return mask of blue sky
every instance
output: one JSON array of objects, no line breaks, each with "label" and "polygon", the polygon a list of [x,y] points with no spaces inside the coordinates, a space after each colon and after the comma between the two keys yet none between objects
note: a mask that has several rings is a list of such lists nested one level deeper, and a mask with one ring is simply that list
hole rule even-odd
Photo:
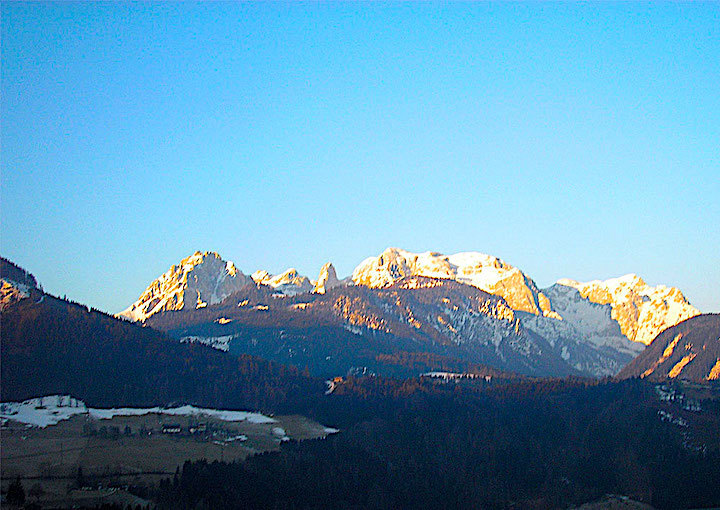
[{"label": "blue sky", "polygon": [[543,287],[562,277],[584,280],[638,273],[649,283],[678,286],[701,311],[720,311],[720,4],[548,4],[378,4],[226,4],[2,3],[2,149],[0,253],[32,271],[48,290],[114,313],[132,303],[152,279],[195,250],[215,250],[247,273],[263,268],[275,273],[292,266],[314,278],[323,262],[334,261],[340,275],[347,275],[363,259],[393,245],[414,251],[479,251],[496,255],[526,271]]}]

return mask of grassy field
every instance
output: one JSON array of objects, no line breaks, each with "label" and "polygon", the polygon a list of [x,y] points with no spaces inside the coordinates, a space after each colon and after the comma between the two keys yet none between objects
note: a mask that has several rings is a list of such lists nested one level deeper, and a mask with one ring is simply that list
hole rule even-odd
[{"label": "grassy field", "polygon": [[[43,493],[41,500],[57,500],[68,497],[70,487],[77,485],[79,467],[88,485],[146,485],[173,474],[178,466],[186,460],[241,460],[254,453],[277,450],[285,435],[294,440],[314,439],[327,435],[323,426],[302,416],[275,416],[276,423],[225,422],[213,417],[192,417],[149,414],[142,416],[117,416],[111,419],[97,420],[85,415],[79,415],[45,428],[30,427],[9,421],[1,430],[0,470],[3,490],[11,480],[20,477],[27,492],[34,485],[36,493]],[[179,424],[184,431],[180,434],[162,434],[162,426],[169,423]],[[188,428],[201,422],[206,425],[208,431],[191,435]]]}]

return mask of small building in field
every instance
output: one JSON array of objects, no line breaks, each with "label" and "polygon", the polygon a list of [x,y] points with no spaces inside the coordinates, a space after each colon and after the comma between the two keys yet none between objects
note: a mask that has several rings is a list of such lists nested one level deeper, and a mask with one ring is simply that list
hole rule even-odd
[{"label": "small building in field", "polygon": [[189,429],[190,434],[203,434],[207,432],[207,425],[204,423],[199,423],[195,425],[192,425]]},{"label": "small building in field", "polygon": [[163,424],[162,429],[162,433],[165,434],[178,434],[182,432],[182,427],[178,424]]}]

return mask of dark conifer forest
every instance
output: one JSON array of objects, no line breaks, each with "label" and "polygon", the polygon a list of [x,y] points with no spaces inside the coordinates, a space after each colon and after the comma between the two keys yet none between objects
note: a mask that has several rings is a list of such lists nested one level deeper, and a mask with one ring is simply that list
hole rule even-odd
[{"label": "dark conifer forest", "polygon": [[606,493],[622,494],[660,508],[699,508],[720,505],[720,452],[718,441],[699,449],[691,434],[659,419],[653,386],[637,380],[593,382],[585,380],[547,380],[495,385],[468,382],[444,384],[425,380],[401,381],[370,379],[350,380],[312,411],[317,418],[341,427],[341,432],[326,439],[285,445],[280,453],[260,454],[243,463],[186,462],[178,478],[161,483],[157,496],[161,508],[563,508],[602,497]]},{"label": "dark conifer forest", "polygon": [[2,342],[2,401],[18,401],[40,395],[70,394],[90,405],[101,407],[124,406],[153,406],[159,403],[188,403],[211,407],[270,410],[293,408],[308,395],[321,394],[325,387],[323,381],[304,376],[299,369],[285,366],[247,355],[231,356],[203,345],[181,344],[154,329],[123,321],[84,306],[44,294],[15,303],[1,314]]}]

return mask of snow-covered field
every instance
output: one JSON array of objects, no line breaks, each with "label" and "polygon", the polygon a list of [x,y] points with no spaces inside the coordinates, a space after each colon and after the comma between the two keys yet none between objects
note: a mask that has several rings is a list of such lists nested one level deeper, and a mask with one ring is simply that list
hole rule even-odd
[{"label": "snow-covered field", "polygon": [[3,422],[10,420],[44,428],[70,418],[75,415],[85,414],[96,419],[110,419],[116,416],[134,416],[152,414],[160,414],[178,416],[210,416],[228,422],[245,422],[260,424],[277,422],[273,418],[257,413],[242,411],[221,410],[201,408],[189,405],[173,408],[154,407],[150,408],[117,408],[109,409],[87,408],[85,403],[70,396],[52,395],[54,396],[39,397],[20,402],[14,402],[0,403],[0,418]]}]

